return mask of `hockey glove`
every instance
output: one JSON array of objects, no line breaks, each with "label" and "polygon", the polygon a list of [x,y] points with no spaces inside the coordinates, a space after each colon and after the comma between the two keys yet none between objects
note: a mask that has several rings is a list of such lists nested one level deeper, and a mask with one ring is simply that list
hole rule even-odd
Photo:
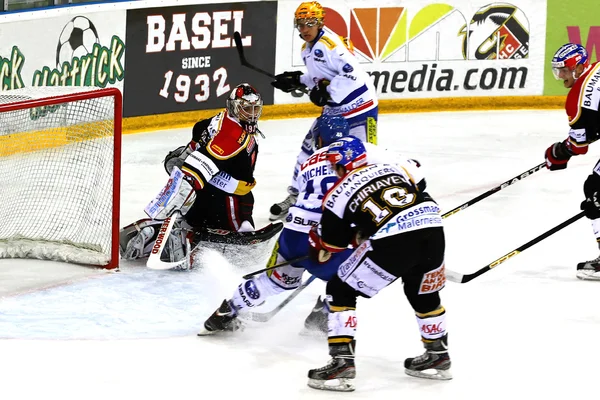
[{"label": "hockey glove", "polygon": [[552,171],[565,169],[567,168],[567,164],[573,154],[571,152],[568,148],[565,142],[557,142],[552,145],[547,149],[545,153],[546,165],[548,169]]},{"label": "hockey glove", "polygon": [[286,93],[289,93],[295,90],[302,88],[304,86],[300,81],[300,76],[304,74],[300,71],[283,72],[282,74],[275,75],[275,80],[271,82],[272,86]]},{"label": "hockey glove", "polygon": [[584,184],[584,193],[586,198],[581,204],[580,209],[584,211],[586,217],[593,220],[594,219],[600,218],[600,177],[595,173],[590,174]]},{"label": "hockey glove", "polygon": [[327,80],[323,79],[318,82],[318,84],[310,91],[310,100],[317,106],[321,107],[325,106],[330,99],[329,91],[328,93],[327,86],[331,83]]},{"label": "hockey glove", "polygon": [[593,220],[600,218],[600,193],[595,191],[590,198],[586,198],[580,205],[580,209],[584,211],[585,216],[590,219]]},{"label": "hockey glove", "polygon": [[328,261],[331,257],[331,253],[324,249],[324,247],[319,233],[319,229],[317,226],[313,226],[310,231],[308,236],[309,244],[309,258],[322,264]]}]

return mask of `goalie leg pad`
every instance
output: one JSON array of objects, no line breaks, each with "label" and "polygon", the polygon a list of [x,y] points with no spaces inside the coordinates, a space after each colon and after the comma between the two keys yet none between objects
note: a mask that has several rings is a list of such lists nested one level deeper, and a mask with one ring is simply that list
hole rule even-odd
[{"label": "goalie leg pad", "polygon": [[141,219],[121,229],[119,239],[119,248],[121,257],[126,260],[133,260],[148,257],[152,248],[152,246],[158,234],[162,221],[157,221],[150,219]]}]

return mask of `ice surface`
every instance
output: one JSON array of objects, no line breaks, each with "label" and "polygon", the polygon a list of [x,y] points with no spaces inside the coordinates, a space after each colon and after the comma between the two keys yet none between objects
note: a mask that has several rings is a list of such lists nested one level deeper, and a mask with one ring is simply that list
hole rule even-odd
[{"label": "ice surface", "polygon": [[[305,386],[307,369],[322,366],[328,359],[326,341],[297,335],[324,283],[316,281],[269,323],[250,325],[245,332],[227,337],[196,338],[196,331],[223,299],[230,296],[243,274],[265,265],[245,265],[242,258],[229,264],[217,251],[203,254],[202,268],[191,272],[148,271],[142,263],[123,263],[120,273],[107,273],[43,261],[0,260],[0,399],[279,399],[504,399],[540,399],[593,398],[597,392],[594,377],[600,352],[594,342],[600,335],[599,282],[578,281],[574,276],[576,263],[599,255],[588,220],[580,220],[466,285],[449,283],[441,293],[447,316],[454,380],[444,382],[421,380],[404,375],[403,359],[423,353],[417,325],[398,282],[370,300],[359,299],[358,310],[356,393],[319,392]],[[543,151],[553,142],[565,139],[569,125],[563,111],[493,111],[481,112],[380,115],[379,144],[419,160],[425,170],[430,192],[446,211],[543,162]],[[447,268],[469,274],[579,212],[583,182],[600,155],[600,147],[593,146],[588,155],[571,159],[568,170],[553,172],[543,170],[445,220],[447,239]],[[157,194],[167,178],[161,162],[167,152],[189,140],[190,130],[173,130],[124,136],[122,193],[122,226],[144,216],[143,207]],[[261,141],[257,170],[255,218],[258,226],[267,225],[270,205],[285,198],[297,151],[311,119],[265,121],[260,125],[267,138]]]}]

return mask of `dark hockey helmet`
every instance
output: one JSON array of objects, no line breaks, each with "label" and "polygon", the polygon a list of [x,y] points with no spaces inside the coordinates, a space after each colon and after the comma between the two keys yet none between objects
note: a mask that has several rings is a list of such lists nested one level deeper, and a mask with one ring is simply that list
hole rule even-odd
[{"label": "dark hockey helmet", "polygon": [[[327,151],[327,159],[333,164],[334,168],[339,166],[344,167],[346,174],[357,168],[367,165],[367,156],[365,147],[361,140],[352,136],[348,136],[330,144]],[[337,171],[337,167],[333,169]]]},{"label": "dark hockey helmet", "polygon": [[349,136],[349,126],[347,120],[340,116],[321,115],[316,120],[311,130],[313,150],[316,150],[329,145],[334,142],[344,137]]},{"label": "dark hockey helmet", "polygon": [[246,83],[242,83],[235,87],[230,94],[226,103],[227,109],[230,116],[238,120],[244,129],[249,133],[253,134],[257,133],[257,123],[262,111],[263,101],[261,95],[250,85]]}]

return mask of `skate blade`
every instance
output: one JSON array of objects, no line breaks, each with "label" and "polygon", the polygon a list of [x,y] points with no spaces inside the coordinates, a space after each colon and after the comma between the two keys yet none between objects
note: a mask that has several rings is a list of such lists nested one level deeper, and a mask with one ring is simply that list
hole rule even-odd
[{"label": "skate blade", "polygon": [[283,215],[280,215],[270,214],[269,219],[269,221],[274,222],[278,220],[282,220],[286,218],[284,217],[287,217],[287,214]]},{"label": "skate blade", "polygon": [[216,334],[221,332],[223,331],[210,331],[206,329],[203,329],[197,333],[198,338],[199,337],[215,335]]},{"label": "skate blade", "polygon": [[576,277],[581,280],[596,280],[596,281],[600,280],[600,272],[598,272],[594,271],[581,269],[576,272]]},{"label": "skate blade", "polygon": [[431,368],[433,369],[429,369],[422,371],[418,371],[407,369],[405,369],[405,373],[410,376],[427,379],[438,380],[452,380],[452,375],[450,370],[440,370]]},{"label": "skate blade", "polygon": [[355,390],[353,383],[353,379],[347,378],[340,378],[328,380],[321,380],[309,378],[308,382],[308,386],[312,388],[322,390],[335,391],[350,392]]}]

